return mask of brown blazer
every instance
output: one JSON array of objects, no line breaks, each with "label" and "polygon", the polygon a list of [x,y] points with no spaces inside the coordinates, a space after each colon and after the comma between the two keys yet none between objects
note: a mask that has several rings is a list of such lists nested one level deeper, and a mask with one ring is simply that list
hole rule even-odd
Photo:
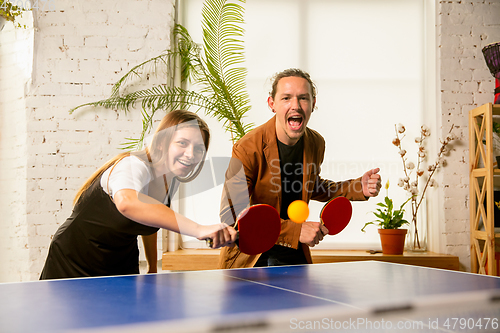
[{"label": "brown blazer", "polygon": [[[221,221],[233,225],[236,215],[250,205],[262,203],[268,204],[280,211],[281,203],[281,187],[280,164],[276,133],[276,118],[274,117],[267,122],[251,131],[238,141],[233,147],[231,162],[226,173],[225,186],[222,197],[220,215]],[[322,136],[314,130],[307,128],[304,134],[304,157],[302,199],[308,203],[310,199],[325,202],[340,195],[352,200],[367,200],[362,191],[361,178],[339,182],[322,179],[320,175],[320,167],[324,158],[325,142]],[[223,248],[220,253],[219,268],[232,268],[253,267],[257,261],[260,255],[248,255],[241,252],[237,246]],[[281,220],[281,232],[276,244],[297,249],[299,245],[299,240],[301,225],[288,220]],[[312,263],[309,247],[305,244],[301,244],[308,263]]]}]

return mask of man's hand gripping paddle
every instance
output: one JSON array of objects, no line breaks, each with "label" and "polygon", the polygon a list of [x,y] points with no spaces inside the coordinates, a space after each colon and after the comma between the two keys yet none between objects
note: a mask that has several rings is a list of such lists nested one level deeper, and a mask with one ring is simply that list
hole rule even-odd
[{"label": "man's hand gripping paddle", "polygon": [[343,197],[338,197],[331,200],[325,205],[321,211],[320,216],[320,220],[325,226],[329,231],[328,235],[335,235],[339,233],[349,224],[352,214],[352,206],[350,202],[347,198]]},{"label": "man's hand gripping paddle", "polygon": [[[241,252],[250,255],[254,255],[263,253],[271,249],[278,239],[281,229],[281,222],[279,214],[275,208],[266,204],[256,204],[244,210],[238,215],[235,227],[237,226],[238,232],[236,243],[239,247]],[[206,242],[209,247],[212,247],[213,243],[212,239],[206,239]]]}]

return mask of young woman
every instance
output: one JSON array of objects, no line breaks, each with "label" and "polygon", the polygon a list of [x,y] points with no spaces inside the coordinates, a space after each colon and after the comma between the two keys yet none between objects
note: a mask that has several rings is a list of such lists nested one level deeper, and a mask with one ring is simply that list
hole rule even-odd
[{"label": "young woman", "polygon": [[169,209],[171,199],[180,182],[190,182],[200,173],[209,143],[210,136],[207,124],[192,112],[177,110],[169,113],[163,118],[156,131],[150,144],[143,150],[132,153],[121,153],[106,163],[89,178],[77,193],[72,214],[54,235],[40,279],[49,279],[112,275],[139,274],[137,236],[142,234],[151,273],[156,271],[156,232],[161,228],[196,237],[200,239],[213,238],[215,248],[232,244],[236,238],[236,231],[231,227],[219,223],[208,226],[200,225]]}]

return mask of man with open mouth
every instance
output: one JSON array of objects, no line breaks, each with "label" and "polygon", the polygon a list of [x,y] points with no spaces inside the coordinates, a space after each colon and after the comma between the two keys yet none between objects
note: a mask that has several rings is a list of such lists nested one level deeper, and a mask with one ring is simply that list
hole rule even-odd
[{"label": "man with open mouth", "polygon": [[[230,225],[235,223],[234,219],[247,205],[266,204],[274,207],[280,212],[281,222],[281,233],[276,243],[271,249],[260,255],[249,255],[241,252],[237,246],[221,249],[219,268],[232,268],[303,264],[312,263],[309,247],[315,247],[329,231],[320,222],[310,221],[295,223],[289,219],[287,210],[290,203],[296,200],[325,202],[341,195],[351,200],[364,200],[378,195],[381,185],[381,181],[378,168],[367,171],[362,177],[338,182],[322,179],[319,174],[325,151],[325,141],[319,133],[307,127],[316,104],[316,89],[308,73],[294,68],[275,74],[268,102],[269,107],[275,115],[269,121],[249,132],[233,146],[232,159],[227,172],[221,203],[221,221]],[[241,166],[241,172],[236,171]]]}]

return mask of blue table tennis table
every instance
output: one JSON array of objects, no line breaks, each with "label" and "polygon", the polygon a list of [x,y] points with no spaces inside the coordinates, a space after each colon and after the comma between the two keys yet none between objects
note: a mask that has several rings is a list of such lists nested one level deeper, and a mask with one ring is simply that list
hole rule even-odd
[{"label": "blue table tennis table", "polygon": [[[320,331],[385,332],[500,332],[500,278],[452,271],[373,261],[208,271],[172,272],[155,274],[71,279],[0,284],[0,332],[149,332],[316,332]],[[465,323],[467,329],[459,329]]]}]

